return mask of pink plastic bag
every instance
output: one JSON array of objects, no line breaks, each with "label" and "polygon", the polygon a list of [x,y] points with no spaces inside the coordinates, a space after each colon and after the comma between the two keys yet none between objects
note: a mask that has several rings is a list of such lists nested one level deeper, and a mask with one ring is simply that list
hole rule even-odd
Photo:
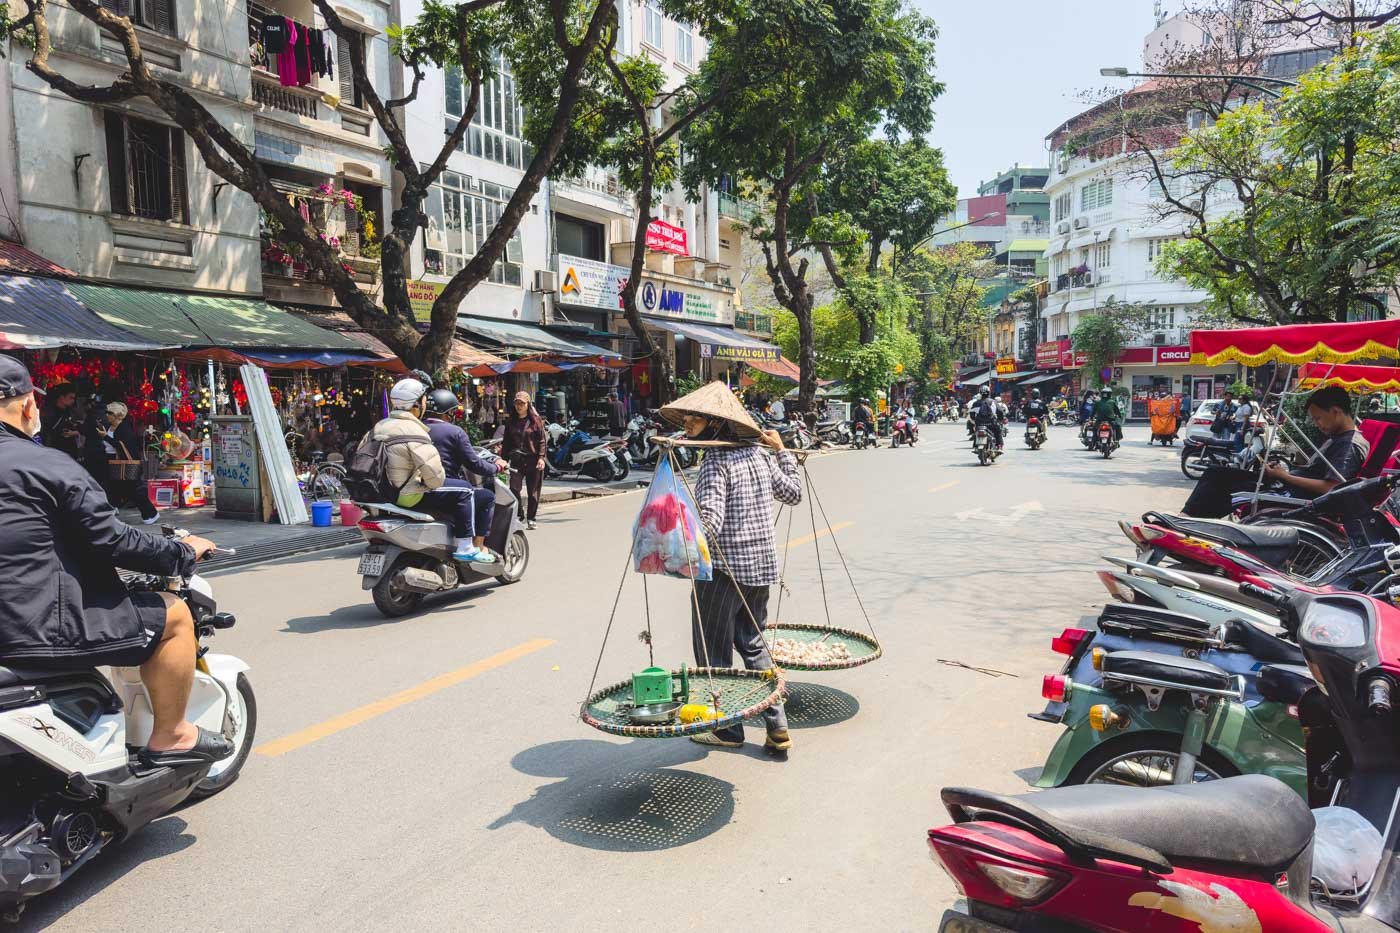
[{"label": "pink plastic bag", "polygon": [[633,527],[634,546],[633,551],[634,568],[637,572],[708,581],[713,578],[713,568],[707,540],[698,510],[688,491],[681,486],[667,458],[661,458],[642,508]]}]

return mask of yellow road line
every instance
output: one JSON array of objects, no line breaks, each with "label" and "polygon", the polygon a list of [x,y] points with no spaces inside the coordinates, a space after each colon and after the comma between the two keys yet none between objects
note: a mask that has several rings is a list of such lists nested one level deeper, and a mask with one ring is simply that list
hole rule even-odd
[{"label": "yellow road line", "polygon": [[950,488],[957,485],[961,480],[954,480],[928,489],[930,493],[939,492]]},{"label": "yellow road line", "polygon": [[855,521],[845,521],[832,524],[829,530],[824,528],[815,533],[792,539],[788,543],[789,547],[814,542],[818,538],[823,537],[854,525]]},{"label": "yellow road line", "polygon": [[555,644],[552,639],[533,639],[462,668],[441,675],[377,701],[360,707],[282,738],[257,746],[256,751],[261,755],[272,757],[280,756],[448,688]]}]

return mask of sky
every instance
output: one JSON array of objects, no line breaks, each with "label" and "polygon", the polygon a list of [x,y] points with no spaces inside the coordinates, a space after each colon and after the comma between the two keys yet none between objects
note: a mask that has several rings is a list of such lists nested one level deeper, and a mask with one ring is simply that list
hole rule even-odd
[{"label": "sky", "polygon": [[[933,18],[939,27],[936,70],[947,89],[935,104],[936,120],[930,141],[943,149],[951,180],[959,189],[959,197],[975,196],[977,185],[1015,164],[1047,165],[1046,136],[1062,121],[1087,107],[1077,96],[1117,83],[1126,89],[1132,81],[1100,77],[1100,67],[1124,65],[1135,71],[1140,65],[1143,39],[1154,27],[1153,0],[910,0],[911,5]],[[1167,3],[1168,13],[1179,4]]]}]

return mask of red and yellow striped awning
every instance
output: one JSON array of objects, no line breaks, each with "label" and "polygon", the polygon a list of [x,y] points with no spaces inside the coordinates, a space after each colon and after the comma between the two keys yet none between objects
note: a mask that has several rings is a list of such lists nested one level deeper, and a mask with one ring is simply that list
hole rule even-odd
[{"label": "red and yellow striped awning", "polygon": [[1385,392],[1400,392],[1400,368],[1388,366],[1334,364],[1316,362],[1306,364],[1299,369],[1300,387],[1315,388],[1323,386],[1340,386],[1350,392],[1364,393]]},{"label": "red and yellow striped awning", "polygon": [[1191,363],[1198,365],[1214,366],[1232,361],[1253,367],[1269,363],[1301,364],[1311,362],[1344,363],[1359,359],[1373,359],[1385,356],[1400,356],[1400,318],[1379,321],[1303,324],[1258,328],[1192,331],[1190,335]]}]

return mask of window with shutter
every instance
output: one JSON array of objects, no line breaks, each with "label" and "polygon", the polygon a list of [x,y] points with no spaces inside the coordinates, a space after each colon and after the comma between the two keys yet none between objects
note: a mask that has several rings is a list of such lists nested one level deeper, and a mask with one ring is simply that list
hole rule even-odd
[{"label": "window with shutter", "polygon": [[184,139],[183,132],[177,128],[169,128],[170,209],[169,219],[184,223],[190,223]]},{"label": "window with shutter", "polygon": [[363,37],[358,34],[352,34],[348,41],[337,36],[337,67],[342,101],[356,107],[363,107],[363,98],[355,78],[352,63],[352,57],[360,54],[363,47]]},{"label": "window with shutter", "polygon": [[174,0],[140,0],[141,24],[155,31],[168,35],[175,35]]},{"label": "window with shutter", "polygon": [[126,155],[125,120],[119,115],[109,112],[105,114],[107,153],[107,161],[112,213],[125,214],[130,213],[129,175],[127,168]]}]

